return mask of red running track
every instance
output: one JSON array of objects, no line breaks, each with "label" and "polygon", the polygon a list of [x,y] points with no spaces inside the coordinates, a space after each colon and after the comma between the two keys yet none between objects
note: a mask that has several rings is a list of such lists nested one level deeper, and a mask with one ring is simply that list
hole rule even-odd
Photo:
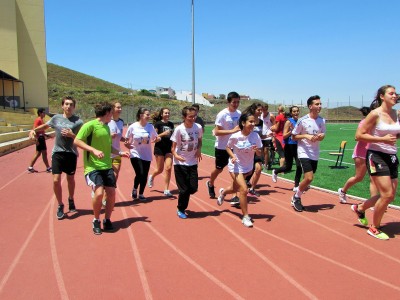
[{"label": "red running track", "polygon": [[[338,204],[337,196],[312,189],[303,196],[303,202],[308,208],[307,212],[296,213],[290,205],[292,185],[282,180],[273,184],[269,176],[261,176],[260,198],[250,198],[249,213],[255,221],[254,228],[246,228],[240,223],[241,211],[225,203],[220,207],[208,197],[205,183],[214,164],[213,158],[204,157],[199,166],[199,191],[190,198],[189,219],[181,220],[176,217],[176,199],[166,199],[162,194],[162,176],[157,177],[153,188],[146,188],[145,195],[149,199],[145,202],[132,201],[130,197],[134,174],[128,159],[124,160],[118,184],[117,201],[112,218],[117,232],[94,235],[91,228],[92,216],[90,191],[84,182],[82,160],[78,164],[75,199],[78,211],[59,221],[55,216],[57,204],[53,196],[51,175],[46,173],[43,161],[38,161],[35,167],[42,172],[28,175],[26,169],[34,150],[32,146],[0,158],[0,185],[2,214],[0,220],[0,299],[233,299],[287,299],[291,297],[298,299],[400,299],[400,225],[400,212],[390,209],[384,216],[385,231],[392,237],[388,242],[371,238],[358,223],[349,205]],[[216,181],[216,190],[229,184],[230,178],[226,169]],[[170,189],[177,194],[173,175]],[[47,146],[51,149],[53,141],[49,140]],[[65,176],[62,187],[66,190]],[[366,217],[373,217],[369,210]]]}]

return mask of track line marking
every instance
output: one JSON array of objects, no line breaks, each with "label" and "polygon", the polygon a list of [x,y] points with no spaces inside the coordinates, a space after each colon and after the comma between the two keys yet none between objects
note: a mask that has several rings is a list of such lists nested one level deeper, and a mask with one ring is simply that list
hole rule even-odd
[{"label": "track line marking", "polygon": [[[53,267],[57,283],[59,289],[60,295],[62,300],[67,300],[69,299],[68,295],[63,278],[62,272],[59,261],[57,253],[57,249],[55,240],[54,219],[53,215],[54,209],[54,203],[56,202],[56,198],[54,194],[51,200],[51,208],[49,211],[49,227],[50,247],[53,264]],[[61,184],[65,181],[66,175],[62,180]]]},{"label": "track line marking", "polygon": [[[131,246],[132,250],[133,250],[134,256],[142,286],[144,292],[145,298],[149,300],[153,299],[153,297],[151,291],[143,265],[139,250],[136,241],[132,232],[131,226],[127,226],[127,232]],[[124,219],[126,220],[128,218],[125,207],[122,207],[122,211]],[[117,189],[119,195],[122,199],[126,199],[122,193],[119,189]]]}]

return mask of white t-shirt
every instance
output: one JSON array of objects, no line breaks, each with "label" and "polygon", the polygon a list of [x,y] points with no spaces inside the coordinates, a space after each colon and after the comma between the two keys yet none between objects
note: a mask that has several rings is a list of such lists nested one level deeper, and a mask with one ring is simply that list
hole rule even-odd
[{"label": "white t-shirt", "polygon": [[[227,107],[221,111],[218,114],[216,118],[215,125],[218,126],[222,127],[223,130],[230,130],[237,126],[241,113],[238,109],[234,112],[230,112]],[[223,135],[221,136],[216,136],[215,148],[222,150],[225,150],[229,139],[230,135]]]},{"label": "white t-shirt", "polygon": [[152,124],[148,123],[143,127],[138,123],[140,122],[135,122],[128,127],[125,137],[131,141],[130,158],[135,158],[136,157],[146,161],[152,161],[152,153],[151,142],[155,140],[158,136]]},{"label": "white t-shirt", "polygon": [[260,137],[258,133],[253,131],[248,136],[244,136],[241,131],[240,131],[231,135],[228,141],[227,147],[231,148],[233,152],[237,159],[235,163],[232,163],[231,158],[229,159],[228,168],[229,173],[240,173],[244,174],[252,171],[254,164],[254,151],[252,148],[255,144],[257,148],[262,148],[262,143]]},{"label": "white t-shirt", "polygon": [[[268,114],[264,116],[264,112],[261,117],[261,118],[263,121],[263,127],[262,134],[265,135],[269,135],[273,132],[269,129],[272,127],[271,116],[269,111]],[[262,140],[271,140],[272,138],[272,136],[267,136],[267,137]]]},{"label": "white t-shirt", "polygon": [[[108,125],[110,129],[110,133],[112,134],[116,133],[116,134],[112,139],[112,147],[115,149],[120,150],[120,141],[122,137],[124,123],[122,119],[119,119],[116,121],[112,119],[107,125]],[[111,155],[112,159],[118,155],[112,154]]]},{"label": "white t-shirt", "polygon": [[[311,118],[309,114],[307,114],[298,120],[298,121],[292,132],[292,135],[305,134],[309,134],[314,135],[320,133],[324,133],[324,135],[326,131],[325,120],[319,116],[315,119]],[[319,148],[320,141],[311,142],[310,140],[303,138],[305,139],[298,140],[298,158],[307,158],[311,160],[319,160]]]},{"label": "white t-shirt", "polygon": [[185,158],[185,161],[180,161],[175,159],[175,156],[172,163],[175,165],[184,165],[188,166],[197,165],[198,162],[196,156],[196,152],[198,148],[199,141],[202,137],[203,133],[202,128],[198,123],[194,123],[191,128],[186,127],[183,123],[176,127],[171,137],[171,141],[176,142],[176,154]]}]

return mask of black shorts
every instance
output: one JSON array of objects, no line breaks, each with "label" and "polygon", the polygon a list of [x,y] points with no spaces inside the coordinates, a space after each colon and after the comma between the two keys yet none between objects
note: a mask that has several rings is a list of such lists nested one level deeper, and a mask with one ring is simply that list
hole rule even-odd
[{"label": "black shorts", "polygon": [[74,175],[76,170],[77,162],[77,157],[74,153],[68,152],[54,152],[52,156],[52,174],[60,174],[64,172],[68,175]]},{"label": "black shorts", "polygon": [[40,152],[41,151],[47,150],[46,141],[45,142],[45,137],[46,136],[42,135],[37,138],[36,149],[36,151]]},{"label": "black shorts", "polygon": [[275,152],[278,153],[278,154],[280,158],[284,158],[285,157],[283,145],[281,143],[278,139],[275,139],[275,141],[276,147]]},{"label": "black shorts", "polygon": [[267,139],[269,140],[262,140],[262,143],[263,147],[268,148],[273,148],[272,139]]},{"label": "black shorts", "polygon": [[113,169],[111,168],[112,169],[102,170],[95,170],[85,175],[85,178],[88,186],[91,186],[93,190],[96,186],[112,187],[116,188],[116,180]]},{"label": "black shorts", "polygon": [[318,162],[318,161],[313,160],[306,158],[299,158],[300,163],[304,174],[305,173],[312,171],[314,173],[316,173]]},{"label": "black shorts", "polygon": [[254,158],[254,163],[260,163],[261,162],[262,164],[263,160],[262,156],[259,156],[255,155]]},{"label": "black shorts", "polygon": [[154,155],[157,156],[164,156],[164,158],[167,154],[171,154],[171,147],[163,146],[158,146],[156,147],[155,145],[154,150]]},{"label": "black shorts", "polygon": [[399,164],[398,160],[397,155],[393,154],[389,154],[371,150],[367,150],[366,163],[368,172],[370,176],[389,176],[393,179],[398,179],[398,164]]},{"label": "black shorts", "polygon": [[215,148],[215,165],[216,169],[222,169],[226,166],[228,165],[229,159],[229,155],[226,150],[223,150]]}]

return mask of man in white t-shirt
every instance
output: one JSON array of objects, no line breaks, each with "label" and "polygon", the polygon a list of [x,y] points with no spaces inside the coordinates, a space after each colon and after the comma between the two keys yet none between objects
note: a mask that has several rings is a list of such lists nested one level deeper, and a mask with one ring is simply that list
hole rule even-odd
[{"label": "man in white t-shirt", "polygon": [[303,211],[304,207],[301,202],[301,195],[311,183],[317,168],[319,156],[319,144],[325,137],[326,128],[324,119],[319,116],[322,106],[319,95],[315,95],[310,97],[307,101],[307,105],[309,109],[309,113],[298,120],[297,124],[292,131],[292,139],[298,141],[298,158],[303,169],[304,177],[294,195],[291,202],[294,209],[299,212]]},{"label": "man in white t-shirt", "polygon": [[227,97],[228,106],[224,109],[218,113],[215,123],[214,134],[216,136],[215,149],[215,169],[211,173],[210,180],[206,182],[207,187],[210,198],[215,198],[215,194],[214,183],[217,177],[228,163],[229,157],[226,148],[229,138],[233,133],[240,131],[238,123],[241,113],[238,109],[240,102],[240,97],[238,93],[234,92],[230,92]]}]

